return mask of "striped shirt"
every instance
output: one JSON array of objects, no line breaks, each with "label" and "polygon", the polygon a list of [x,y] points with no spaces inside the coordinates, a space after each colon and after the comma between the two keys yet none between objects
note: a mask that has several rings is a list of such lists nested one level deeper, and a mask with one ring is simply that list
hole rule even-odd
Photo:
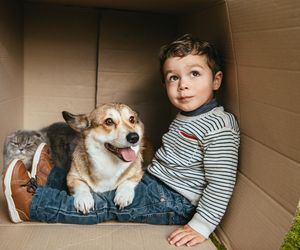
[{"label": "striped shirt", "polygon": [[223,107],[216,107],[206,113],[194,116],[186,116],[182,114],[178,114],[176,118],[171,124],[168,132],[162,137],[162,146],[156,153],[151,165],[148,166],[148,171],[160,179],[166,184],[187,198],[196,206],[196,213],[188,224],[194,229],[207,238],[219,223],[224,214],[235,185],[238,160],[238,151],[240,138],[239,133],[239,128],[236,120],[233,115],[224,111]]}]

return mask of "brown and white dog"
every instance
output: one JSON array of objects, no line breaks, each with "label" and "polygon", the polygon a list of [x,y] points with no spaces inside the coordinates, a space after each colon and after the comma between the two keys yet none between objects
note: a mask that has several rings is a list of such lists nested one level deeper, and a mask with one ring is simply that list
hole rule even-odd
[{"label": "brown and white dog", "polygon": [[74,152],[71,167],[67,177],[67,184],[70,192],[74,197],[74,205],[77,210],[87,214],[94,207],[94,200],[90,190],[101,193],[103,192],[116,189],[114,201],[116,205],[122,208],[131,204],[134,197],[134,189],[143,176],[142,163],[143,140],[144,134],[144,126],[135,111],[123,104],[110,103],[102,105],[94,110],[89,114],[74,115],[68,112],[64,111],[63,116],[67,123],[75,130],[81,132],[81,138]]}]

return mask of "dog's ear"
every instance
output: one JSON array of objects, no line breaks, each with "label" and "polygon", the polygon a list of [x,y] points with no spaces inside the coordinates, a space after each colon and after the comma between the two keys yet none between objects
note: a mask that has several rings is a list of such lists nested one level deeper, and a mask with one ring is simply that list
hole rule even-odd
[{"label": "dog's ear", "polygon": [[67,124],[73,129],[78,132],[82,132],[86,129],[90,127],[90,123],[88,118],[87,115],[83,114],[75,115],[70,113],[66,111],[64,111],[63,110],[62,115]]}]

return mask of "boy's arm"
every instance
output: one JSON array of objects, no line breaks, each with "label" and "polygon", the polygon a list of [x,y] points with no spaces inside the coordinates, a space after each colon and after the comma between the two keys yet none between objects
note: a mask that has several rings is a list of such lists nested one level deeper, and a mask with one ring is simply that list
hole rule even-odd
[{"label": "boy's arm", "polygon": [[212,233],[222,218],[224,214],[233,191],[236,179],[237,166],[238,162],[239,132],[228,128],[227,128],[216,131],[212,134],[207,135],[203,145],[204,153],[204,164],[205,178],[207,182],[207,185],[199,202],[195,214],[188,225],[206,238]]}]

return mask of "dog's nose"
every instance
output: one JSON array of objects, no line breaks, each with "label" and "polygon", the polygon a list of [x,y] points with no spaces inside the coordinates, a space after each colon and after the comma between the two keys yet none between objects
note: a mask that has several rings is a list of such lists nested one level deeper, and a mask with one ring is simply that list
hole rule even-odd
[{"label": "dog's nose", "polygon": [[126,137],[127,141],[133,144],[137,142],[138,142],[139,138],[139,135],[137,133],[133,132],[134,133],[129,133]]}]

